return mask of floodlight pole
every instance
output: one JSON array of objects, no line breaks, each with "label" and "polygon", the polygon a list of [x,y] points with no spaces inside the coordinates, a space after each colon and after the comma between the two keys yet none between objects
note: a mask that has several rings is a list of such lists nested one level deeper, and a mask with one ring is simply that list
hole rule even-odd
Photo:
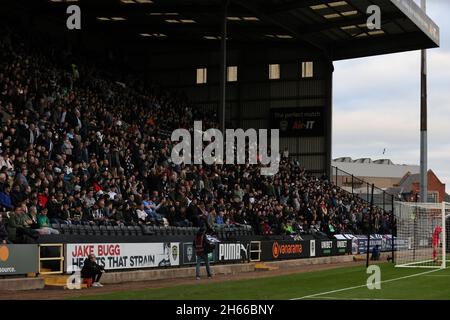
[{"label": "floodlight pole", "polygon": [[224,0],[223,11],[222,29],[221,40],[221,51],[220,74],[220,89],[219,112],[218,114],[220,123],[220,128],[225,135],[226,105],[226,93],[227,71],[227,18],[228,12],[229,0]]},{"label": "floodlight pole", "polygon": [[[428,202],[428,183],[427,174],[428,170],[427,165],[428,160],[427,147],[427,52],[424,48],[421,52],[421,129],[420,140],[421,138],[420,149],[420,201],[424,203]],[[426,0],[421,0],[421,7],[424,12],[426,12]]]},{"label": "floodlight pole", "polygon": [[371,195],[370,208],[368,218],[368,223],[367,240],[366,259],[366,268],[368,268],[370,264],[370,239],[372,231],[372,218],[373,214],[374,198],[374,184],[372,184],[371,189]]}]

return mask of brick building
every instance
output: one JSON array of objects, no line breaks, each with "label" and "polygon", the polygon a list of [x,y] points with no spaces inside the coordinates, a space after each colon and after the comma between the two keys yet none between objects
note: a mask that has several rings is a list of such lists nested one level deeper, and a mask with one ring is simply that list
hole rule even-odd
[{"label": "brick building", "polygon": [[[407,173],[401,180],[397,186],[388,189],[387,192],[397,195],[404,200],[409,201],[420,201],[419,197],[420,191],[420,174],[415,174]],[[428,177],[428,202],[439,203],[446,200],[446,185],[442,183],[435,173],[431,170],[429,170],[427,175]]]}]

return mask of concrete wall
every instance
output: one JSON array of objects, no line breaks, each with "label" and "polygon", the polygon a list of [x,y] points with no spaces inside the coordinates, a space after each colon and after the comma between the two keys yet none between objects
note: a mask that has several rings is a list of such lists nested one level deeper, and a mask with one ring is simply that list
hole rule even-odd
[{"label": "concrete wall", "polygon": [[0,282],[0,291],[8,291],[12,290],[16,291],[23,290],[28,290],[43,289],[45,285],[44,280],[43,278],[39,278],[35,277],[37,278],[23,278],[1,279]]},{"label": "concrete wall", "polygon": [[[163,280],[170,279],[191,278],[195,278],[195,267],[190,267],[188,268],[155,269],[147,270],[142,270],[126,272],[119,272],[105,273],[102,278],[102,283],[109,284],[113,284],[138,281]],[[345,256],[340,256],[313,258],[307,259],[288,260],[265,262],[266,265],[277,267],[281,269],[291,268],[310,265],[314,265],[336,263],[343,263],[353,261],[353,255],[347,255]],[[237,274],[255,271],[255,267],[256,263],[245,263],[241,264],[214,265],[210,267],[214,275],[223,274]],[[201,276],[206,276],[205,268],[202,265],[201,272]]]}]

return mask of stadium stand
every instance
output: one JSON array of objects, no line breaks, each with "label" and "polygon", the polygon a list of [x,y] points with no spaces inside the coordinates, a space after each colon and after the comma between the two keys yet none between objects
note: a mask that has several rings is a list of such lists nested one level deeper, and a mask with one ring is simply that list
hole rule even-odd
[{"label": "stadium stand", "polygon": [[[170,160],[171,142],[166,133],[179,127],[190,128],[194,120],[199,119],[208,127],[218,127],[215,117],[191,108],[182,94],[165,92],[153,86],[144,86],[136,79],[127,79],[126,85],[119,83],[120,77],[109,79],[93,66],[77,63],[75,69],[70,57],[55,54],[57,48],[50,46],[38,48],[29,45],[18,35],[3,27],[0,36],[0,115],[2,124],[0,130],[0,210],[6,213],[10,241],[16,242],[32,242],[49,236],[50,229],[63,235],[121,236],[174,235],[193,236],[202,224],[206,224],[225,240],[237,235],[298,235],[331,236],[337,233],[366,233],[369,207],[362,199],[333,185],[326,176],[318,177],[309,174],[293,159],[285,158],[281,160],[279,173],[272,177],[260,176],[258,166],[238,165],[191,166],[187,165],[174,165]],[[375,207],[373,217],[374,229],[383,234],[390,232],[389,214]],[[48,215],[49,225],[45,223],[44,215]]]}]

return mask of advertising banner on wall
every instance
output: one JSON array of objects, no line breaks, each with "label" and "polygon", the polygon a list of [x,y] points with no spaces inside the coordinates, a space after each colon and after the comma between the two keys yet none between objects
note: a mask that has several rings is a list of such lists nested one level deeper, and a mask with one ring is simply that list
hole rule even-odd
[{"label": "advertising banner on wall", "polygon": [[279,133],[281,137],[289,137],[308,136],[306,137],[320,136],[324,136],[324,108],[320,107],[298,107],[296,108],[275,108],[270,110],[270,119],[271,129],[279,129]]},{"label": "advertising banner on wall", "polygon": [[263,241],[261,244],[262,253],[261,254],[261,260],[264,261],[277,260],[306,258],[310,257],[310,241],[298,241],[282,240],[277,241]]},{"label": "advertising banner on wall", "polygon": [[337,240],[335,239],[331,240],[315,239],[317,240],[297,241],[291,240],[269,241],[262,241],[261,246],[262,250],[261,259],[263,261],[308,258],[351,254],[352,250],[352,241],[348,239],[342,240]]},{"label": "advertising banner on wall", "polygon": [[[368,240],[366,235],[357,235],[356,237],[358,240],[358,253],[360,254],[367,253]],[[371,252],[373,248],[377,245],[381,248],[379,249],[381,250],[382,243],[382,239],[381,238],[377,238],[373,236],[371,236],[370,241],[370,245],[369,252]]]},{"label": "advertising banner on wall", "polygon": [[0,276],[11,275],[17,275],[31,273],[38,273],[38,246],[33,244],[18,244],[16,245],[0,245]]},{"label": "advertising banner on wall", "polygon": [[[382,252],[388,252],[392,250],[392,235],[381,235],[375,234],[371,235],[370,242],[370,252],[377,244]],[[353,237],[352,250],[354,254],[362,254],[367,252],[367,241],[368,243],[367,235],[357,235]],[[409,247],[409,239],[400,239],[394,236],[394,250],[407,250]]]},{"label": "advertising banner on wall", "polygon": [[[193,242],[185,242],[181,244],[182,248],[180,260],[180,265],[192,265],[196,264],[197,260],[195,249]],[[217,251],[217,244],[216,247],[212,253],[211,251],[208,255],[208,259],[209,263],[213,263],[216,261]]]},{"label": "advertising banner on wall", "polygon": [[352,245],[351,240],[338,240],[332,239],[334,240],[316,240],[316,255],[321,257],[326,256],[333,256],[349,254],[352,252]]},{"label": "advertising banner on wall", "polygon": [[192,242],[184,242],[186,243],[182,243],[182,259],[181,263],[184,265],[196,264],[196,255],[194,246]]},{"label": "advertising banner on wall", "polygon": [[180,244],[172,242],[166,242],[162,243],[129,243],[77,244],[66,244],[65,251],[65,270],[68,272],[76,271],[82,268],[84,261],[89,254],[95,254],[97,258],[97,262],[107,270],[114,270],[176,266],[180,265]]},{"label": "advertising banner on wall", "polygon": [[243,262],[249,259],[248,255],[249,251],[249,242],[222,242],[217,244],[216,249],[216,262],[234,262],[241,261]]}]

